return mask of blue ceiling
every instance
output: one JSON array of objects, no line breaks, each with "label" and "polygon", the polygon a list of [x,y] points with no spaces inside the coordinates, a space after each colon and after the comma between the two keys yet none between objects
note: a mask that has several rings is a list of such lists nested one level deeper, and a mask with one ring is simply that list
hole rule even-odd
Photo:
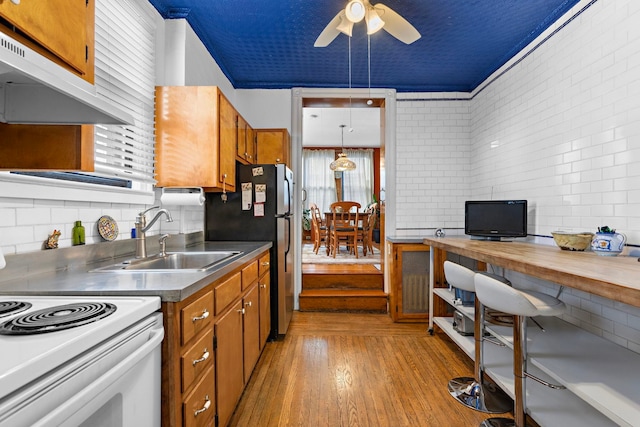
[{"label": "blue ceiling", "polygon": [[[371,87],[395,88],[398,92],[469,92],[576,4],[579,0],[383,0],[385,4],[401,15],[416,28],[422,37],[411,45],[403,44],[384,30],[371,36]],[[341,33],[328,47],[314,48],[315,40],[329,22],[346,4],[348,0],[149,0],[165,19],[185,18],[211,54],[234,87],[242,89],[308,87],[349,87],[348,37]],[[352,59],[352,87],[369,87],[365,23],[355,24],[351,45]]]}]

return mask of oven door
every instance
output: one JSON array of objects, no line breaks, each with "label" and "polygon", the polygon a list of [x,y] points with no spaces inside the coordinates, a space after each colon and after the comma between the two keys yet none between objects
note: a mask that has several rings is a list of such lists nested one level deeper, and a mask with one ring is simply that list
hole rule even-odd
[{"label": "oven door", "polygon": [[57,426],[114,427],[121,426],[154,427],[160,425],[161,342],[164,336],[161,314],[154,314],[52,372],[12,395],[0,404],[0,426]]}]

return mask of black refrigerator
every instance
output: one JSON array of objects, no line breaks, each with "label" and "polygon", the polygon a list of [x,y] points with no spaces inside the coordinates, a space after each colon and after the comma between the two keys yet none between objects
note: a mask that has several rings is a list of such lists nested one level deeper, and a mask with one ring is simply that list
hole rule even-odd
[{"label": "black refrigerator", "polygon": [[292,218],[293,172],[283,164],[243,165],[237,164],[236,192],[226,194],[226,201],[221,193],[207,193],[205,205],[205,240],[210,241],[271,241],[273,245],[270,251],[271,311],[271,328],[270,339],[276,339],[286,333],[292,315],[294,303],[293,274],[293,244],[291,240]]}]

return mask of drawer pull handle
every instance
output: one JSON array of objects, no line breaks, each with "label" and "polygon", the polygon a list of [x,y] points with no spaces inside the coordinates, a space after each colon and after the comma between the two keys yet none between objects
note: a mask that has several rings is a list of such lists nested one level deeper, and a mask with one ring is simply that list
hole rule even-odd
[{"label": "drawer pull handle", "polygon": [[201,316],[197,316],[192,318],[192,322],[197,322],[195,321],[203,320],[209,317],[209,313],[208,310],[205,309],[202,313],[202,315]]},{"label": "drawer pull handle", "polygon": [[192,365],[194,366],[199,363],[206,361],[209,357],[209,353],[205,347],[204,352],[201,358],[193,360]]},{"label": "drawer pull handle", "polygon": [[204,406],[200,409],[199,409],[194,412],[194,416],[198,416],[199,414],[204,412],[209,409],[209,408],[211,405],[211,400],[210,400],[208,395],[205,396],[205,401]]},{"label": "drawer pull handle", "polygon": [[251,307],[252,305],[252,301],[248,301],[250,302],[246,302],[245,305],[246,306]]},{"label": "drawer pull handle", "polygon": [[268,267],[270,264],[270,262],[266,261],[264,263],[263,261],[261,265],[264,267]]}]

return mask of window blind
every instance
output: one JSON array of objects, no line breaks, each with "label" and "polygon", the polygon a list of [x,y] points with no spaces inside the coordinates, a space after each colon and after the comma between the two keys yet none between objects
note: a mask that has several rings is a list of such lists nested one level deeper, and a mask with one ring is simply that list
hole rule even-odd
[{"label": "window blind", "polygon": [[135,123],[129,126],[113,125],[95,125],[95,170],[97,175],[131,180],[133,189],[151,190],[154,182],[154,130],[155,46],[155,21],[141,9],[136,0],[96,0],[95,12],[95,85],[97,94],[128,111],[134,116]]}]

